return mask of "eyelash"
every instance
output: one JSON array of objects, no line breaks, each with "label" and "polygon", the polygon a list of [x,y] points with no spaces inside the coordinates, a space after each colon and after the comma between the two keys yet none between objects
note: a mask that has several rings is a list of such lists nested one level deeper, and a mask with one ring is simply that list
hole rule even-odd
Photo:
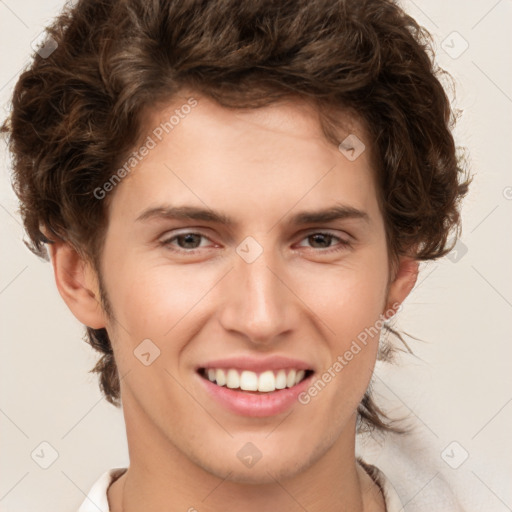
[{"label": "eyelash", "polygon": [[[336,252],[352,247],[352,244],[348,241],[328,232],[319,231],[308,234],[302,238],[302,241],[315,235],[322,235],[330,237],[339,242],[334,248],[316,249],[316,251],[325,254]],[[201,249],[200,248],[190,249],[190,250],[181,248],[177,249],[172,246],[171,243],[178,238],[184,236],[192,234],[192,235],[196,235],[209,240],[209,238],[202,234],[190,231],[191,232],[183,232],[161,241],[160,244],[172,251],[184,254],[194,254]]]}]

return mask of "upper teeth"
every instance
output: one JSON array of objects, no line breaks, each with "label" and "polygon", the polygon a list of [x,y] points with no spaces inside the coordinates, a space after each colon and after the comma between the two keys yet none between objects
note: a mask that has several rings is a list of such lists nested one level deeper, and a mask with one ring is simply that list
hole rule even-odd
[{"label": "upper teeth", "polygon": [[289,388],[297,384],[303,380],[305,376],[305,370],[294,370],[296,369],[287,370],[281,369],[276,372],[268,370],[258,374],[254,372],[245,370],[240,372],[235,369],[217,369],[209,368],[206,372],[208,379],[220,386],[226,386],[232,389],[240,388],[242,390],[248,391],[271,392],[280,389]]}]

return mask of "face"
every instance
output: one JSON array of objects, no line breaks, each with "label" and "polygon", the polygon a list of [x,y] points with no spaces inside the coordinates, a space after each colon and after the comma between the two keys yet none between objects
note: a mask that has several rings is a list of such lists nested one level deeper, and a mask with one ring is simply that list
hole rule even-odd
[{"label": "face", "polygon": [[[365,329],[380,329],[393,286],[388,260],[384,225],[367,148],[354,160],[324,139],[316,113],[296,100],[258,110],[227,110],[195,94],[196,103],[164,137],[156,128],[191,97],[183,94],[162,110],[147,113],[148,134],[157,143],[111,193],[108,216],[109,221],[101,262],[102,279],[114,316],[106,323],[118,364],[129,442],[177,452],[211,474],[237,481],[266,482],[300,473],[340,445],[353,447],[356,410],[368,386],[377,353],[379,335],[364,336]],[[349,131],[340,132],[340,142],[352,132],[370,148],[360,124],[345,118]]]}]

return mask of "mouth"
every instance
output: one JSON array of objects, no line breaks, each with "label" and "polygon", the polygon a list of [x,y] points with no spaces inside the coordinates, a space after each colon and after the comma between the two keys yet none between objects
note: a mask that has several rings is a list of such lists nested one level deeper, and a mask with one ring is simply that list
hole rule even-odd
[{"label": "mouth", "polygon": [[219,407],[226,412],[240,416],[256,418],[270,417],[283,414],[297,405],[302,406],[298,398],[311,383],[316,370],[306,359],[302,360],[278,354],[269,357],[257,358],[253,356],[243,355],[203,362],[196,367],[196,374],[200,384],[199,388],[212,400],[212,407]]},{"label": "mouth", "polygon": [[310,369],[300,369],[286,368],[275,370],[266,370],[258,372],[246,370],[239,370],[235,368],[199,368],[197,371],[202,378],[219,387],[223,387],[236,391],[251,394],[265,394],[278,392],[282,390],[294,388],[310,377],[314,372]]}]

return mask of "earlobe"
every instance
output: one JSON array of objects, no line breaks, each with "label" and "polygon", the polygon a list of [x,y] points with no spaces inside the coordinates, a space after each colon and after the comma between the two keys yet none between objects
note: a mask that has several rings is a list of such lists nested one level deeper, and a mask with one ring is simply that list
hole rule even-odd
[{"label": "earlobe", "polygon": [[389,316],[389,312],[393,311],[393,315],[395,314],[402,303],[407,297],[415,285],[417,280],[419,268],[419,262],[413,258],[404,256],[399,259],[399,261],[393,279],[389,286],[386,310]]},{"label": "earlobe", "polygon": [[56,241],[48,245],[56,283],[59,293],[75,317],[84,325],[97,329],[105,327],[105,316],[101,306],[98,282],[96,274],[89,263],[82,258],[70,244],[60,241]]}]

